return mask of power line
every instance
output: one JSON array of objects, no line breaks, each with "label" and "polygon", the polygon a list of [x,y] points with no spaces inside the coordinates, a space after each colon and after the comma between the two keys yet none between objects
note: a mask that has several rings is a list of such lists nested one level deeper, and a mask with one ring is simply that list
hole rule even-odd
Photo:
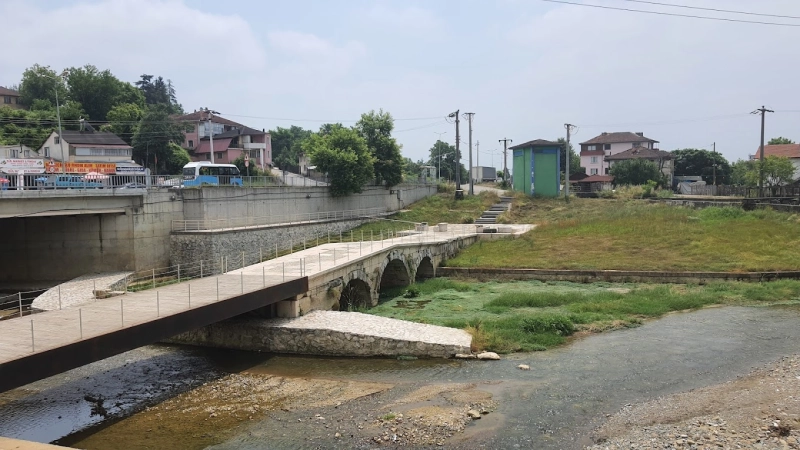
[{"label": "power line", "polygon": [[671,13],[659,11],[650,11],[637,9],[597,5],[581,3],[563,0],[540,0],[546,2],[570,5],[588,7],[602,9],[632,12],[647,14],[699,19],[741,23],[788,27],[800,27],[800,24],[793,24],[773,22],[755,21],[750,20],[734,19],[718,17],[700,16],[687,14]]},{"label": "power line", "polygon": [[665,3],[643,0],[622,0],[629,2],[647,4],[679,8],[708,11],[736,14],[779,18],[800,19],[800,16],[782,15],[777,14],[759,13],[746,11],[742,11],[712,8],[692,6],[675,4]]}]

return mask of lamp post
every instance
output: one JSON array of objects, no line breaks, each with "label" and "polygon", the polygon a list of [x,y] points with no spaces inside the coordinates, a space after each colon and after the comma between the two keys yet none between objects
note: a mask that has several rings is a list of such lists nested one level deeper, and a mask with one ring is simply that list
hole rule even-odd
[{"label": "lamp post", "polygon": [[[442,135],[446,134],[447,132],[445,131],[443,132],[433,132],[433,133],[438,135],[437,143],[441,141],[442,141]],[[438,157],[439,161],[439,165],[437,171],[437,182],[440,177],[441,153]]]},{"label": "lamp post", "polygon": [[215,159],[213,143],[213,124],[212,119],[214,114],[220,115],[220,113],[216,111],[206,108],[207,117],[207,121],[209,128],[210,149],[211,155],[211,163],[213,164],[215,163]]}]

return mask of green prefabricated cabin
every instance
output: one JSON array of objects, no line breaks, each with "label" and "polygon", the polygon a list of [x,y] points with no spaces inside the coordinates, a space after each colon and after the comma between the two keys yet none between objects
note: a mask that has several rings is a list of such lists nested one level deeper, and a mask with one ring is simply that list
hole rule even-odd
[{"label": "green prefabricated cabin", "polygon": [[559,197],[561,184],[560,175],[560,150],[563,144],[540,139],[509,147],[513,152],[513,168],[512,187],[514,191],[545,197]]}]

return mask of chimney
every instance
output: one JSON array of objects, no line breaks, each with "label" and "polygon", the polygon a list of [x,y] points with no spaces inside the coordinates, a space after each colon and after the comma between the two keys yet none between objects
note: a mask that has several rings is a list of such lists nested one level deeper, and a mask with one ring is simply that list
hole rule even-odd
[{"label": "chimney", "polygon": [[604,136],[608,135],[608,132],[602,132],[601,135]]},{"label": "chimney", "polygon": [[641,137],[644,137],[643,132],[636,132],[635,134]]}]

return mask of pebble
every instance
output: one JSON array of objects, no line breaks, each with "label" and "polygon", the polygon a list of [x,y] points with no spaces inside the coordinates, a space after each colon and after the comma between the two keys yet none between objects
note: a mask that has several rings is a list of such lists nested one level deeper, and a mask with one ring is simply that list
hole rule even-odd
[{"label": "pebble", "polygon": [[477,355],[477,359],[482,360],[500,360],[500,356],[497,353],[493,352],[482,352]]},{"label": "pebble", "polygon": [[521,364],[517,366],[520,370],[530,370],[530,366],[525,364]]}]

